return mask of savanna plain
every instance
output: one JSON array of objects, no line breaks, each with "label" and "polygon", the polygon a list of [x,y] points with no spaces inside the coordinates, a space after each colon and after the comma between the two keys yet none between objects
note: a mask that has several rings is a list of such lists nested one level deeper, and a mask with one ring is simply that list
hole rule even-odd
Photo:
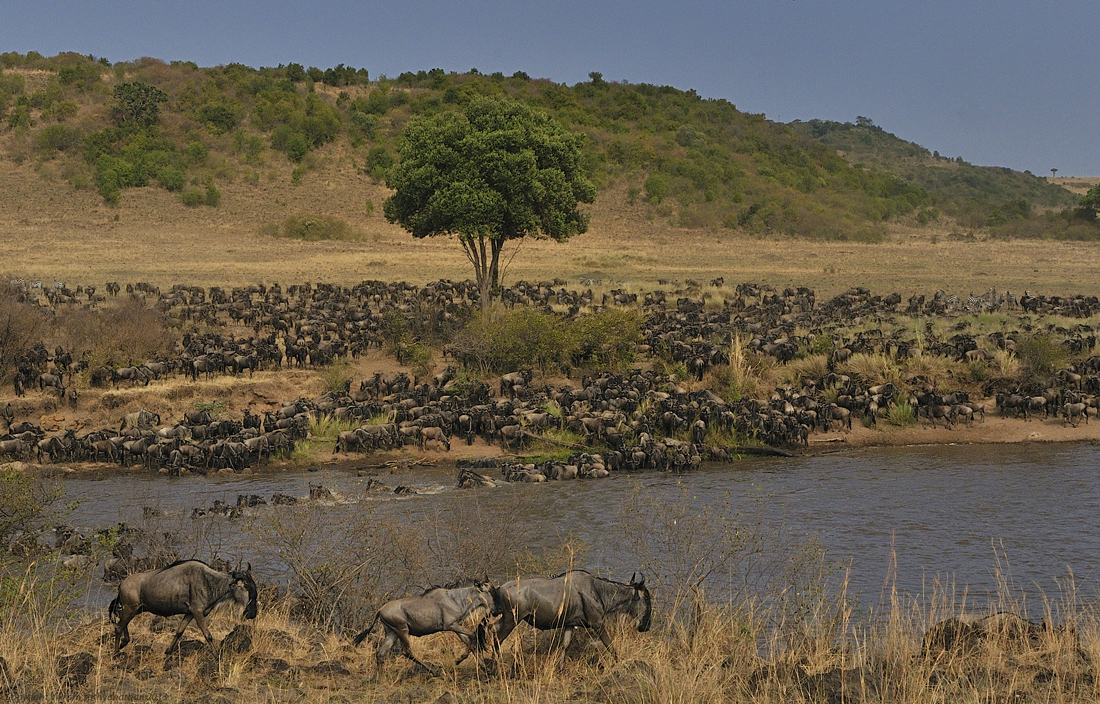
[{"label": "savanna plain", "polygon": [[[364,702],[1092,702],[1100,698],[1100,611],[1069,579],[1060,595],[1024,595],[1007,575],[990,603],[962,605],[953,584],[934,582],[920,595],[887,588],[873,606],[849,593],[844,566],[828,562],[813,536],[796,536],[726,506],[701,505],[689,494],[659,497],[639,485],[616,520],[622,549],[636,559],[652,596],[652,628],[640,633],[636,618],[608,618],[612,652],[584,628],[562,649],[559,634],[522,625],[495,655],[491,646],[452,666],[466,649],[452,632],[412,638],[414,654],[438,670],[398,657],[375,662],[381,628],[358,648],[351,642],[386,601],[456,580],[505,580],[585,568],[593,547],[568,534],[532,550],[532,529],[519,527],[539,493],[513,487],[573,478],[627,482],[648,471],[690,472],[757,452],[810,453],[870,445],[1094,441],[1100,366],[1093,365],[1100,267],[1096,241],[995,236],[952,217],[890,219],[877,242],[799,237],[750,227],[688,226],[639,194],[642,184],[628,176],[601,183],[587,232],[562,243],[530,238],[505,250],[503,281],[510,303],[482,307],[463,286],[429,286],[469,278],[469,264],[452,238],[415,239],[380,214],[388,189],[362,168],[362,151],[339,141],[310,152],[307,171],[272,153],[259,170],[220,171],[217,207],[188,207],[168,188],[128,187],[114,206],[90,188],[74,188],[64,160],[7,157],[0,164],[0,307],[11,335],[0,402],[12,411],[5,424],[29,423],[35,446],[6,445],[0,512],[0,695],[7,701]],[[182,482],[305,472],[312,467],[368,477],[361,497],[321,488],[259,507],[252,497],[172,522],[150,510],[141,521],[80,531],[66,523],[63,483],[75,476]],[[209,647],[193,625],[169,654],[178,619],[140,615],[130,625],[132,642],[116,655],[115,625],[95,598],[104,577],[194,557],[233,572],[241,541],[267,561],[257,569],[259,615],[243,621],[232,607],[213,612]],[[394,493],[386,473],[420,467],[456,474],[462,489],[410,498],[435,507],[415,517],[371,498]],[[342,221],[347,236],[318,240],[272,237],[271,228],[307,212]],[[135,461],[106,447],[129,416],[138,432],[186,428]],[[290,438],[282,448],[233,450],[252,416],[273,443]],[[199,431],[223,443],[195,459]],[[1093,179],[1069,179],[1076,198],[1095,186]],[[512,492],[513,501],[480,502],[487,491]],[[317,91],[335,104],[340,98],[318,79]],[[220,363],[206,370],[193,360],[216,356]],[[264,348],[281,362],[263,364]]]}]

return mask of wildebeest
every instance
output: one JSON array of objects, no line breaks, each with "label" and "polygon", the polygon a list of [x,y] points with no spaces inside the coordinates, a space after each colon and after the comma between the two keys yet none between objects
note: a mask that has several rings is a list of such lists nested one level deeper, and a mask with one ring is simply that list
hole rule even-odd
[{"label": "wildebeest", "polygon": [[223,573],[198,560],[183,560],[161,569],[129,575],[120,584],[117,597],[110,603],[108,610],[112,622],[117,619],[115,645],[116,654],[130,641],[128,624],[138,613],[147,612],[161,616],[185,615],[166,651],[171,652],[192,619],[197,623],[209,645],[213,646],[214,641],[206,623],[206,618],[218,605],[234,603],[243,608],[244,618],[254,619],[258,613],[256,584],[252,575],[250,563],[244,572]]},{"label": "wildebeest", "polygon": [[129,427],[141,430],[149,429],[154,425],[159,425],[161,421],[160,415],[155,413],[150,412],[143,408],[137,412],[126,414],[124,417],[119,430],[120,433]]},{"label": "wildebeest", "polygon": [[1063,428],[1068,421],[1076,428],[1081,417],[1083,416],[1087,426],[1089,416],[1087,403],[1067,403],[1062,406],[1063,422]]},{"label": "wildebeest", "polygon": [[605,617],[620,612],[638,620],[638,632],[646,632],[650,629],[652,613],[652,599],[643,577],[634,575],[629,583],[625,584],[597,577],[584,570],[573,570],[552,578],[534,578],[511,580],[494,590],[495,609],[502,615],[494,631],[494,647],[504,641],[521,620],[541,630],[563,629],[561,650],[568,648],[574,628],[583,627],[595,633],[611,653],[616,654],[605,626]]},{"label": "wildebeest", "polygon": [[419,442],[420,449],[422,450],[426,441],[435,441],[443,444],[448,452],[451,450],[450,439],[442,429],[435,427],[426,427],[420,429]]},{"label": "wildebeest", "polygon": [[1014,613],[1000,612],[986,615],[964,614],[941,621],[932,625],[924,635],[921,657],[941,657],[949,655],[962,655],[973,651],[984,643],[995,641],[1005,646],[1030,644],[1033,648],[1044,637],[1066,634],[1076,639],[1072,626],[1054,626],[1047,622],[1039,623],[1031,622]]},{"label": "wildebeest", "polygon": [[444,587],[431,588],[419,595],[392,600],[381,607],[369,627],[355,637],[353,642],[357,647],[373,630],[380,620],[387,634],[376,652],[376,659],[379,665],[399,639],[405,656],[430,671],[436,672],[435,668],[424,663],[413,655],[409,639],[410,635],[420,637],[443,631],[450,631],[456,634],[467,647],[467,651],[455,664],[459,664],[480,645],[475,637],[494,610],[494,588],[491,583],[481,582],[468,586],[448,588]]}]

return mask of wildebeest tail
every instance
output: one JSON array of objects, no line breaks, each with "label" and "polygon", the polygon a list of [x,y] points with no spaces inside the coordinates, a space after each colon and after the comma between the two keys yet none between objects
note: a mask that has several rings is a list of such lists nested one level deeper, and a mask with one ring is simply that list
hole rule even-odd
[{"label": "wildebeest tail", "polygon": [[376,613],[375,617],[368,628],[358,634],[353,640],[353,645],[358,646],[374,629],[380,617],[380,613]]},{"label": "wildebeest tail", "polygon": [[116,596],[110,603],[108,608],[109,620],[114,623],[118,623],[121,612],[121,605],[120,596]]}]

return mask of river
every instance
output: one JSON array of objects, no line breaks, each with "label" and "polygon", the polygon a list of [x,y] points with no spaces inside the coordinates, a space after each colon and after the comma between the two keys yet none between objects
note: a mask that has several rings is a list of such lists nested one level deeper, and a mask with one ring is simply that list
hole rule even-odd
[{"label": "river", "polygon": [[[624,505],[639,487],[656,497],[672,497],[685,490],[698,503],[749,511],[791,534],[814,537],[825,547],[829,560],[850,565],[850,590],[864,602],[878,603],[886,579],[893,574],[900,592],[929,595],[932,579],[946,580],[982,600],[998,589],[998,573],[1033,598],[1041,592],[1054,598],[1071,570],[1081,597],[1094,597],[1100,572],[1100,481],[1100,448],[1089,444],[1014,444],[879,448],[793,458],[755,458],[728,465],[710,465],[688,476],[648,473],[599,480],[455,490],[453,469],[416,467],[378,476],[388,485],[406,485],[426,493],[405,497],[371,492],[362,498],[413,517],[427,514],[445,502],[466,502],[480,511],[494,511],[522,501],[523,510],[510,519],[538,528],[536,541],[553,541],[570,532],[591,544],[588,562],[627,576],[631,569],[617,543],[605,537],[619,534]],[[344,468],[310,472],[305,470],[263,471],[251,476],[166,478],[162,476],[119,475],[101,479],[71,478],[63,481],[64,501],[76,503],[69,520],[80,528],[108,526],[119,521],[140,523],[146,506],[185,525],[193,507],[209,507],[216,499],[233,504],[239,494],[308,496],[310,484],[321,484],[347,496],[360,496],[365,479]],[[332,506],[333,519],[356,505]],[[252,512],[259,517],[279,507],[260,507]],[[647,516],[633,517],[644,527]]]}]

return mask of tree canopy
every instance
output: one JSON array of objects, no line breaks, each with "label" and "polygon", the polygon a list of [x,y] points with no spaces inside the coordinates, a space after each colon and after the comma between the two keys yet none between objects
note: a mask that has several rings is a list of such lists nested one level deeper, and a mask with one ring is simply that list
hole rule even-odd
[{"label": "tree canopy", "polygon": [[506,241],[530,236],[550,238],[560,242],[587,230],[588,218],[576,209],[579,202],[593,203],[597,191],[586,176],[580,160],[584,135],[569,132],[543,112],[518,102],[496,98],[473,98],[463,112],[451,112],[412,120],[398,142],[399,163],[390,170],[386,182],[396,192],[383,203],[385,216],[419,238],[441,235],[457,235],[473,267],[484,298],[499,286],[501,252]]},{"label": "tree canopy", "polygon": [[148,127],[156,124],[159,119],[159,104],[168,100],[168,94],[156,87],[143,82],[134,81],[120,84],[115,87],[111,94],[117,102],[113,110],[113,116],[119,125],[133,123],[143,127]]}]

